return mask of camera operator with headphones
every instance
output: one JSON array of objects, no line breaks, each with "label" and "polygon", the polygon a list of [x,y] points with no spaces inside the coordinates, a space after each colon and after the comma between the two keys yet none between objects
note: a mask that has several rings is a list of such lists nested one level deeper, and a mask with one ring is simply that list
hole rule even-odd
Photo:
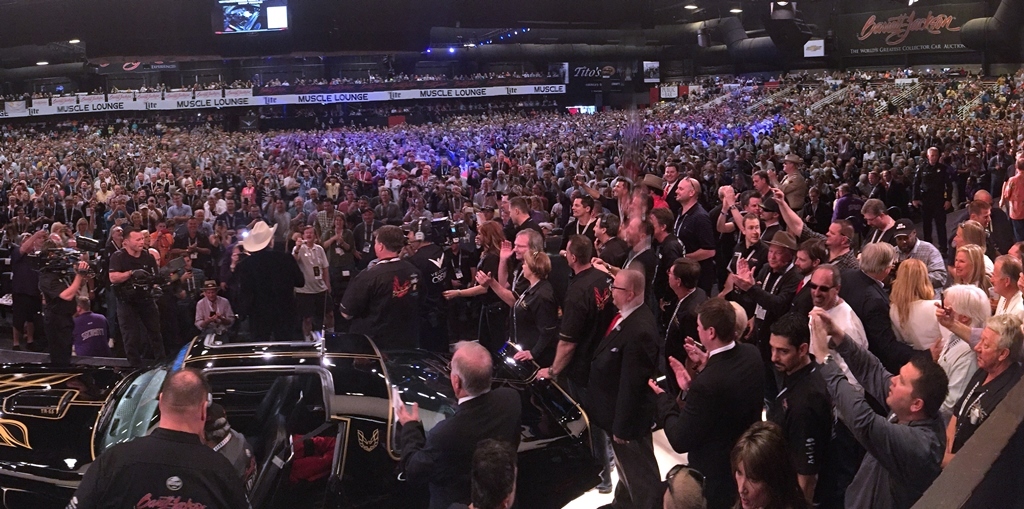
[{"label": "camera operator with headphones", "polygon": [[157,273],[157,264],[155,259],[144,246],[144,237],[140,230],[132,230],[124,236],[122,249],[111,255],[109,265],[109,278],[117,297],[117,314],[122,334],[125,353],[132,366],[137,367],[145,366],[148,361],[158,361],[164,357],[164,350],[160,327],[160,317],[155,300],[157,296],[154,292],[154,279]]},{"label": "camera operator with headphones", "polygon": [[[74,275],[71,279],[68,265],[56,259],[57,264],[53,266],[44,266],[39,272],[39,289],[45,300],[43,311],[44,328],[48,344],[51,364],[55,366],[70,366],[73,341],[74,318],[77,308],[76,299],[81,288],[91,273],[89,264],[85,260],[74,263]],[[52,254],[58,256],[64,255],[62,247],[51,239],[44,243],[39,256],[48,260]]]}]

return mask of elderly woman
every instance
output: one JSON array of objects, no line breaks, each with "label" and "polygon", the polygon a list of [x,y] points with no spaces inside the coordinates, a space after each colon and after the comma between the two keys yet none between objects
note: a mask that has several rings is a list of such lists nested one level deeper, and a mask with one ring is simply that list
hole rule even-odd
[{"label": "elderly woman", "polygon": [[900,264],[890,293],[890,317],[896,338],[918,350],[927,350],[940,335],[939,327],[935,314],[934,289],[929,279],[926,265],[920,260],[909,258]]},{"label": "elderly woman", "polygon": [[947,427],[947,444],[942,466],[947,465],[964,444],[982,424],[1019,380],[1024,372],[1020,364],[1022,345],[1024,334],[1021,329],[1022,321],[1016,316],[1007,314],[995,316],[987,320],[979,342],[975,347],[978,370],[970,379],[963,394],[958,400],[953,409],[953,415]]},{"label": "elderly woman", "polygon": [[[974,352],[971,345],[945,327],[941,327],[942,337],[933,343],[931,347],[932,356],[946,372],[949,379],[949,390],[941,410],[946,415],[950,415],[956,402],[963,393],[965,387],[977,368]],[[942,306],[946,314],[951,316],[954,322],[970,328],[980,328],[991,315],[991,309],[986,293],[974,285],[954,285],[944,292]]]}]

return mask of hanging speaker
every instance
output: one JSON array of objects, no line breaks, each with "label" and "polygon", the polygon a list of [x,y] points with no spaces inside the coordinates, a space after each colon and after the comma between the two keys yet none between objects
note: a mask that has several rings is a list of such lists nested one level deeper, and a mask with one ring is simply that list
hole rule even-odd
[{"label": "hanging speaker", "polygon": [[697,32],[697,43],[699,47],[706,48],[710,46],[710,34],[708,28],[700,28]]}]

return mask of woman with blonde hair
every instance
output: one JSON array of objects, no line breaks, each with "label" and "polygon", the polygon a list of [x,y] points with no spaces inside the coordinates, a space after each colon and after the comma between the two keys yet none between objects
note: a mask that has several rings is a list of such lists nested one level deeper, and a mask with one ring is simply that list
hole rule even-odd
[{"label": "woman with blonde hair", "polygon": [[922,261],[911,258],[900,263],[890,294],[890,316],[897,339],[911,346],[916,350],[927,350],[936,340],[940,334],[938,322],[935,315],[935,291],[928,277],[927,267]]},{"label": "woman with blonde hair", "polygon": [[987,249],[987,233],[985,229],[979,222],[972,220],[968,220],[958,224],[953,240],[953,246],[958,249],[968,245],[976,245],[982,247],[982,256],[986,273],[990,278],[994,269],[994,262],[984,254]]},{"label": "woman with blonde hair", "polygon": [[553,285],[547,280],[551,270],[551,261],[546,253],[528,251],[523,256],[523,276],[529,283],[529,287],[519,295],[514,294],[511,289],[502,287],[494,278],[482,273],[477,275],[477,281],[482,285],[487,285],[511,308],[509,316],[509,341],[522,349],[514,355],[516,360],[533,360],[542,367],[549,367],[554,357],[558,334],[558,304],[555,298]]},{"label": "woman with blonde hair", "polygon": [[957,248],[953,267],[950,272],[953,277],[954,284],[964,284],[975,285],[987,292],[991,286],[991,281],[985,270],[984,255],[984,250],[981,246],[974,244],[969,244]]}]

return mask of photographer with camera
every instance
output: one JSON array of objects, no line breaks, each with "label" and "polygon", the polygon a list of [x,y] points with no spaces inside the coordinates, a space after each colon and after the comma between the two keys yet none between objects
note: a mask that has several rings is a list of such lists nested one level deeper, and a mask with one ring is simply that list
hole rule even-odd
[{"label": "photographer with camera", "polygon": [[[66,265],[42,268],[39,273],[39,289],[44,298],[43,317],[51,364],[58,366],[70,366],[73,341],[74,319],[77,308],[76,301],[80,290],[92,272],[87,261],[81,260],[74,264],[74,274],[73,279],[68,272]],[[63,256],[63,247],[49,239],[43,244],[42,251],[39,256],[47,260]]]},{"label": "photographer with camera", "polygon": [[124,237],[124,248],[111,255],[109,266],[109,278],[117,298],[117,315],[122,335],[125,353],[132,366],[139,367],[144,366],[147,361],[154,361],[162,359],[164,355],[159,313],[155,301],[153,280],[157,272],[157,264],[155,259],[144,247],[144,236],[140,231],[132,230]]}]

